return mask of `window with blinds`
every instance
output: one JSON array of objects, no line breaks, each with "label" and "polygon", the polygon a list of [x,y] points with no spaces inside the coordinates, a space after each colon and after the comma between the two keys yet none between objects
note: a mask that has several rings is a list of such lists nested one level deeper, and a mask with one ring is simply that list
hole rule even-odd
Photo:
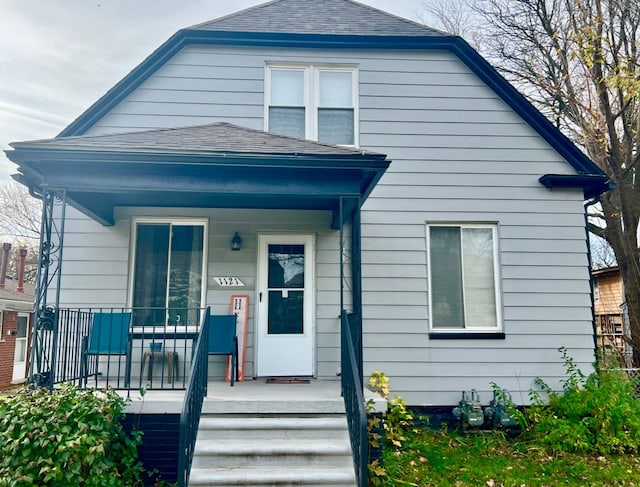
[{"label": "window with blinds", "polygon": [[357,96],[356,69],[351,67],[299,65],[275,65],[267,67],[267,84],[266,130],[272,133],[337,145],[357,145],[357,117],[356,104]]},{"label": "window with blinds", "polygon": [[498,286],[496,231],[496,225],[454,225],[434,224],[428,225],[429,281],[430,327],[433,331],[444,330],[448,331],[465,330],[499,330],[501,326]]}]

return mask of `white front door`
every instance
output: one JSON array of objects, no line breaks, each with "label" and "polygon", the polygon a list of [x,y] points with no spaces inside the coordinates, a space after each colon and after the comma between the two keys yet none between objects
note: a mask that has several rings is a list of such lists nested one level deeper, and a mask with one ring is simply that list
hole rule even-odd
[{"label": "white front door", "polygon": [[12,381],[20,381],[26,377],[27,338],[27,334],[29,318],[28,314],[19,314],[17,320],[17,331],[16,335],[15,346],[13,370]]},{"label": "white front door", "polygon": [[314,244],[312,235],[260,235],[259,240],[258,301],[258,313],[256,347],[256,375],[261,377],[270,376],[312,376],[314,372]]}]

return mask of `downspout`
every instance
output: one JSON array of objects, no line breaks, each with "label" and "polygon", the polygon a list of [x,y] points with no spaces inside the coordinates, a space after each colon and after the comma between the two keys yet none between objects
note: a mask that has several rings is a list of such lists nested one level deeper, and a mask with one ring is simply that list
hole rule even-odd
[{"label": "downspout", "polygon": [[594,286],[594,278],[592,270],[592,255],[590,243],[590,239],[588,221],[588,208],[598,203],[599,201],[599,195],[587,201],[584,205],[584,215],[587,250],[588,265],[590,289],[593,337],[596,366],[596,370],[599,365],[598,341],[597,334],[597,327],[595,311]]}]

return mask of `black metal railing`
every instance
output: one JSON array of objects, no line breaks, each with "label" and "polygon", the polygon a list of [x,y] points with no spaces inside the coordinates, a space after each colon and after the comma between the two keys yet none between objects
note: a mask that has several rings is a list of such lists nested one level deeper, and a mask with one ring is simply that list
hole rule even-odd
[{"label": "black metal railing", "polygon": [[178,487],[188,487],[190,471],[194,452],[203,400],[207,393],[208,352],[210,308],[206,309],[202,322],[192,364],[190,378],[183,402],[180,420],[180,428],[178,460]]},{"label": "black metal railing", "polygon": [[[51,358],[52,370],[38,371],[52,384],[73,382],[82,387],[125,389],[172,390],[184,390],[188,382],[196,344],[199,334],[202,309],[126,308],[105,308],[59,309],[53,313],[50,328],[40,332],[40,344],[45,354]],[[180,316],[189,318],[181,321]]]},{"label": "black metal railing", "polygon": [[353,315],[349,315],[343,310],[341,314],[341,378],[342,392],[345,404],[349,433],[358,483],[358,487],[368,487],[368,453],[367,418],[363,394],[362,377],[353,338],[354,330],[358,328],[358,318]]}]

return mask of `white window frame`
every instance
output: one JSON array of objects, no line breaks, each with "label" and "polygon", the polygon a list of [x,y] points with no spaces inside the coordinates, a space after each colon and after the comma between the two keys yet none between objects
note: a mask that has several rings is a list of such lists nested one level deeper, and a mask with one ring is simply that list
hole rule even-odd
[{"label": "white window frame", "polygon": [[0,342],[2,342],[4,341],[3,332],[3,326],[4,314],[3,310],[0,310]]},{"label": "white window frame", "polygon": [[[427,222],[425,226],[426,234],[426,243],[428,282],[429,331],[435,334],[441,333],[452,334],[485,333],[503,333],[502,305],[500,282],[499,248],[498,223],[438,222]],[[439,327],[434,327],[433,315],[432,290],[432,286],[433,280],[431,271],[430,227],[454,227],[462,229],[465,228],[480,228],[492,230],[494,288],[496,312],[496,326],[486,327],[475,327],[467,328],[465,322],[461,328]],[[463,296],[463,304],[466,317],[466,301]]]},{"label": "white window frame", "polygon": [[348,72],[352,74],[352,103],[354,123],[354,144],[342,144],[346,147],[359,147],[359,99],[358,95],[359,75],[357,66],[350,64],[316,64],[294,63],[280,63],[268,62],[265,67],[264,114],[264,130],[269,132],[269,112],[271,89],[271,70],[291,70],[304,72],[305,139],[318,141],[318,117],[320,86],[320,72],[329,71]]},{"label": "white window frame", "polygon": [[152,217],[132,217],[131,222],[129,260],[128,293],[127,299],[129,308],[133,308],[133,302],[135,271],[135,261],[138,224],[163,224],[186,225],[199,225],[203,226],[203,251],[202,268],[201,291],[201,308],[206,307],[206,297],[208,282],[207,270],[208,268],[208,246],[209,234],[208,230],[209,224],[209,220],[205,218],[194,219],[192,218],[174,218]]}]

